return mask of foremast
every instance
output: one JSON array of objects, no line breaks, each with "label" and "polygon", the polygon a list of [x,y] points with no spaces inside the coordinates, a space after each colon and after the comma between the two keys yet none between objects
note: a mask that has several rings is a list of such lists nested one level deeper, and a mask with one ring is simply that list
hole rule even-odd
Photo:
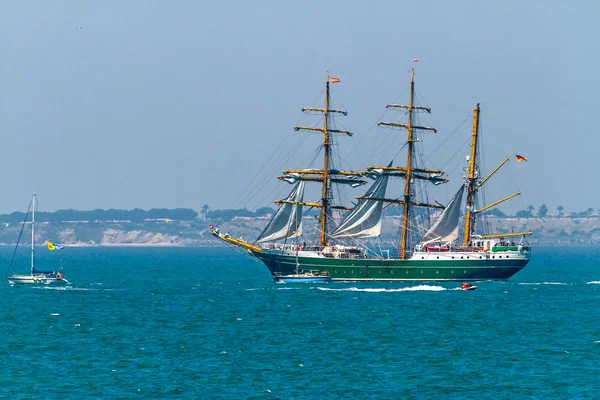
[{"label": "foremast", "polygon": [[403,200],[395,199],[372,199],[381,201],[399,204],[403,206],[403,222],[401,227],[402,231],[400,254],[401,259],[407,259],[409,223],[412,208],[417,206],[435,208],[444,208],[443,206],[416,202],[412,200],[413,194],[413,180],[418,179],[442,182],[448,181],[448,178],[440,178],[444,171],[440,170],[418,169],[413,167],[415,154],[415,145],[414,130],[423,130],[437,132],[437,129],[431,127],[417,126],[414,123],[414,114],[418,111],[424,111],[431,114],[431,109],[424,107],[418,107],[414,105],[415,72],[413,67],[411,74],[411,79],[409,105],[387,104],[386,108],[408,109],[408,120],[407,124],[402,124],[387,122],[378,122],[378,125],[387,126],[397,128],[402,128],[407,130],[407,167],[392,167],[368,166],[367,169],[380,169],[391,176],[396,176],[403,177],[405,181]]},{"label": "foremast", "polygon": [[[331,114],[338,114],[347,115],[347,111],[330,109],[330,82],[339,82],[339,79],[330,77],[329,72],[326,79],[325,98],[325,108],[303,108],[302,112],[314,112],[323,114],[324,118],[323,128],[319,128],[302,126],[294,126],[294,130],[318,131],[323,133],[323,138],[324,160],[322,170],[315,169],[307,170],[284,170],[283,173],[287,176],[280,176],[279,179],[284,179],[291,174],[295,174],[295,179],[307,181],[320,181],[322,185],[321,199],[320,203],[290,203],[312,207],[321,208],[319,242],[322,247],[327,246],[329,237],[328,232],[328,221],[331,209],[339,209],[350,210],[350,208],[332,205],[331,188],[332,182],[339,183],[366,183],[366,181],[355,179],[360,176],[360,172],[346,171],[332,171],[330,163],[331,149],[332,143],[331,138],[333,133],[337,133],[352,136],[352,132],[343,130],[331,129],[330,124]],[[285,201],[276,200],[275,203],[281,203]],[[284,203],[290,204],[289,200]]]},{"label": "foremast", "polygon": [[[283,170],[283,175],[276,178],[294,184],[299,184],[305,181],[319,182],[322,186],[321,198],[318,202],[302,200],[302,196],[297,193],[299,186],[291,192],[297,194],[274,202],[280,205],[280,211],[286,206],[321,208],[319,240],[321,247],[329,246],[328,221],[331,209],[347,210],[351,212],[352,208],[336,205],[332,203],[331,184],[348,184],[354,187],[368,183],[361,172],[332,170],[331,161],[332,134],[339,134],[353,136],[352,132],[344,130],[332,129],[331,124],[332,114],[341,114],[345,116],[348,112],[330,108],[330,83],[340,82],[339,78],[331,78],[328,72],[326,81],[325,96],[325,108],[303,108],[302,112],[311,112],[323,114],[324,120],[323,127],[294,126],[295,131],[303,130],[312,132],[316,131],[323,133],[323,141],[324,157],[322,169],[311,168],[307,169]],[[211,225],[209,233],[231,244],[244,248],[252,253],[261,252],[263,248],[259,247],[260,237],[253,244],[240,239],[231,238],[228,234],[220,233],[216,226]],[[297,224],[293,230],[288,230],[285,225],[276,231],[278,237],[274,240],[298,236],[299,229]],[[274,215],[271,221],[278,216],[279,212]]]}]

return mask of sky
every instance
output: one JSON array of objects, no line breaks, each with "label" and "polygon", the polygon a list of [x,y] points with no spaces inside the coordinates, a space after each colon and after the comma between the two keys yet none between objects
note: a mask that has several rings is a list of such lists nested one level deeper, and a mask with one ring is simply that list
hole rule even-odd
[{"label": "sky", "polygon": [[[523,193],[507,212],[547,203],[551,213],[561,204],[567,212],[600,208],[600,187],[594,183],[600,137],[594,130],[600,84],[597,19],[600,3],[582,0],[578,2],[509,0],[501,2],[464,1],[370,2],[346,1],[317,2],[243,1],[14,1],[0,0],[0,126],[2,138],[0,213],[26,209],[32,190],[39,194],[40,210],[115,208],[201,208],[205,203],[215,210],[241,206],[240,195],[257,174],[270,173],[263,193],[268,193],[279,184],[266,165],[282,148],[298,139],[291,126],[311,120],[299,111],[319,99],[328,71],[341,81],[332,87],[333,102],[350,112],[340,124],[355,133],[352,138],[339,138],[341,157],[355,170],[372,163],[351,155],[352,147],[365,148],[377,142],[380,129],[373,127],[391,102],[406,103],[411,67],[415,66],[418,97],[434,110],[425,122],[440,129],[430,144],[440,144],[448,154],[469,138],[472,122],[468,119],[475,104],[480,103],[486,163],[488,171],[513,152],[527,157],[529,163],[514,163],[495,178],[489,196],[493,201],[520,189]],[[313,134],[289,161],[308,159],[320,141]],[[461,180],[459,176],[439,195],[442,201],[449,199]]]}]

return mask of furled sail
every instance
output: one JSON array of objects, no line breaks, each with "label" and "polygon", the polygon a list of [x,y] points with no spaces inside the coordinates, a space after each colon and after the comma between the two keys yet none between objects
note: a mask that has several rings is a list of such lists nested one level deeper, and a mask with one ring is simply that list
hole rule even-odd
[{"label": "furled sail", "polygon": [[446,243],[455,241],[458,237],[459,222],[460,214],[460,209],[464,190],[464,186],[461,186],[459,190],[452,199],[448,205],[421,239],[419,244],[424,244],[435,241],[444,242]]},{"label": "furled sail", "polygon": [[355,238],[379,236],[381,231],[381,222],[383,206],[383,202],[369,199],[378,198],[385,198],[386,189],[389,176],[378,172],[378,177],[362,199],[361,198],[356,206],[335,231],[331,235],[331,239]]},{"label": "furled sail", "polygon": [[[272,218],[259,237],[257,241],[259,243],[281,239],[289,237],[294,237],[302,235],[302,206],[297,204],[281,203],[278,210]],[[303,201],[304,189],[305,182],[300,180],[285,201],[297,203]]]}]

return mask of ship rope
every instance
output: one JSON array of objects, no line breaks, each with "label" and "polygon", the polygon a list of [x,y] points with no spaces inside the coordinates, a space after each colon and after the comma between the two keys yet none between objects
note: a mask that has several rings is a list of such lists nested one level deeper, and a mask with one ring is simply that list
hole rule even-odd
[{"label": "ship rope", "polygon": [[[298,136],[294,130],[291,130],[281,141],[262,166],[234,201],[231,206],[231,208],[239,207],[240,205],[245,203],[248,198],[252,198],[252,194],[256,192],[256,188],[258,186],[262,189],[264,187],[264,183],[268,182],[272,177],[272,174],[270,175],[265,174],[265,169],[274,170],[275,172],[279,170],[289,158],[297,149],[301,145],[305,142],[309,135],[304,135]],[[298,143],[285,153],[279,153],[283,146],[289,142],[289,138],[298,137]],[[311,104],[311,107],[315,105],[323,95],[325,90],[323,89],[315,98]],[[257,179],[261,174],[263,177],[257,185],[253,185]],[[298,125],[304,117],[302,115],[294,125]],[[269,166],[275,158],[276,160],[273,167],[269,167]],[[250,193],[246,193],[253,187],[255,188]]]},{"label": "ship rope", "polygon": [[14,250],[7,270],[5,274],[6,278],[12,270],[12,267],[18,248],[24,229],[29,213],[30,213],[33,199],[30,202],[21,227],[17,241],[16,245]]},{"label": "ship rope", "polygon": [[[376,131],[379,131],[379,125],[375,122],[370,127],[364,134],[360,135],[358,140],[356,141],[354,145],[347,153],[345,158],[349,158],[350,155],[362,147],[363,143],[366,139],[370,138],[369,134],[375,129],[372,128],[377,128]],[[362,165],[366,160],[372,160],[377,153],[377,149],[374,149],[368,157],[366,157],[364,152],[359,153],[351,159],[357,162],[350,162],[350,164]],[[407,92],[408,88],[405,87],[401,94],[394,99],[393,103],[395,103]],[[374,121],[379,121],[384,117],[388,110],[384,110],[379,117]],[[383,140],[376,140],[382,145]],[[388,137],[392,137],[391,133]],[[370,142],[373,142],[372,138]]]}]

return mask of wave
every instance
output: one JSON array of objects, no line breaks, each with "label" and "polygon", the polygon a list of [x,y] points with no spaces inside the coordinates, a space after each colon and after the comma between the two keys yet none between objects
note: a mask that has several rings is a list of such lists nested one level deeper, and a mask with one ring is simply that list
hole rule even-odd
[{"label": "wave", "polygon": [[[374,293],[387,292],[393,292],[416,291],[437,291],[454,290],[452,289],[447,289],[443,287],[439,286],[423,285],[417,285],[419,286],[400,288],[396,289],[382,288],[359,288],[355,287],[339,289],[335,288],[317,287],[315,288],[319,290],[330,291],[341,291],[364,292]],[[459,290],[461,288],[454,288]]]},{"label": "wave", "polygon": [[589,281],[591,282],[587,282],[587,284],[600,284],[600,281]]},{"label": "wave", "polygon": [[516,284],[523,285],[568,285],[567,283],[559,282],[519,282]]},{"label": "wave", "polygon": [[111,291],[115,289],[110,289],[90,288],[86,288],[67,286],[62,286],[58,287],[54,286],[41,286],[37,287],[32,287],[39,290],[49,290],[70,291]]}]

